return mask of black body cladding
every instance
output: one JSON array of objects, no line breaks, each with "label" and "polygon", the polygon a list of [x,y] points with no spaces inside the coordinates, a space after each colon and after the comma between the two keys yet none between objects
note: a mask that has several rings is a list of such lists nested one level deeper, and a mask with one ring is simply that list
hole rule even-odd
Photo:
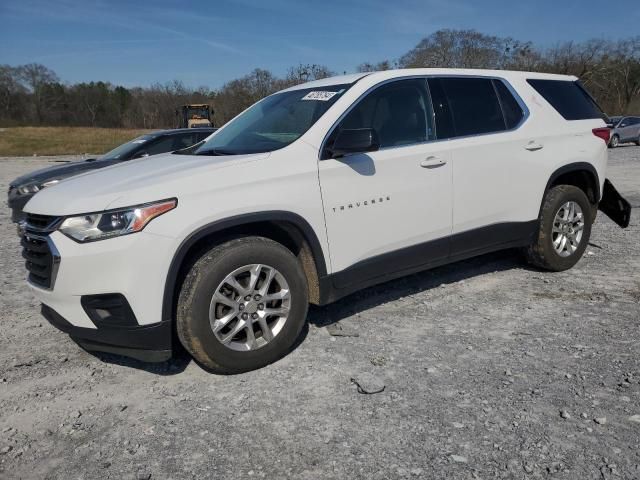
[{"label": "black body cladding", "polygon": [[67,334],[82,347],[89,351],[97,351],[122,355],[148,362],[162,362],[172,357],[172,322],[162,322],[149,325],[138,325],[131,327],[120,327],[84,328],[74,326],[54,310],[43,303],[40,312],[53,326]]}]

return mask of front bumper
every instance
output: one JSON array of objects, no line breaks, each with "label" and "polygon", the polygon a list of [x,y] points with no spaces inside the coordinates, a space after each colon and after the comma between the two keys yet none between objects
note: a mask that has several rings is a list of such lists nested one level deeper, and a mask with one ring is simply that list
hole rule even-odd
[{"label": "front bumper", "polygon": [[[143,232],[101,241],[82,244],[75,242],[58,231],[54,231],[47,238],[55,246],[59,257],[57,274],[52,282],[53,288],[45,288],[32,282],[28,282],[38,300],[44,305],[43,314],[54,326],[67,333],[86,350],[109,352],[132,357],[147,361],[164,361],[170,357],[173,337],[171,319],[162,317],[162,307],[166,277],[176,241],[169,237]],[[107,304],[117,293],[126,300],[126,307],[131,312],[104,316],[92,314],[91,305],[86,303],[86,299],[107,297]]]},{"label": "front bumper", "polygon": [[74,326],[54,310],[43,303],[40,312],[53,326],[66,333],[85,350],[110,353],[129,357],[148,362],[160,362],[168,360],[172,355],[172,330],[170,320],[149,325],[124,326],[112,327],[102,326],[98,328],[85,328]]}]

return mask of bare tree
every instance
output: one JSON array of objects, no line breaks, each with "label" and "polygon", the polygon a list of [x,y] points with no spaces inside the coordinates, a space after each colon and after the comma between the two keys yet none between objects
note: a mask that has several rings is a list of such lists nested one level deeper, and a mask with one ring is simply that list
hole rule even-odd
[{"label": "bare tree", "polygon": [[289,69],[283,83],[287,86],[295,85],[311,81],[329,77],[335,75],[329,68],[323,65],[313,64],[300,64]]},{"label": "bare tree", "polygon": [[359,65],[356,69],[359,72],[365,72],[384,71],[392,69],[398,67],[397,62],[393,62],[388,60],[384,60],[377,63],[366,62]]},{"label": "bare tree", "polygon": [[36,120],[38,124],[42,124],[44,107],[43,96],[43,92],[45,85],[59,81],[58,77],[53,71],[41,64],[32,63],[18,67],[18,74],[33,96],[33,102],[36,114]]},{"label": "bare tree", "polygon": [[437,31],[421,40],[416,47],[400,58],[399,65],[404,68],[428,67],[469,68],[502,68],[511,62],[514,57],[519,55],[520,51],[527,48],[528,44],[517,41],[513,39],[486,35],[474,30],[452,30],[447,29]]},{"label": "bare tree", "polygon": [[6,65],[0,65],[0,118],[5,124],[18,123],[25,121],[28,117],[28,111],[29,105],[27,96],[28,92],[26,88],[21,84],[17,68]]}]

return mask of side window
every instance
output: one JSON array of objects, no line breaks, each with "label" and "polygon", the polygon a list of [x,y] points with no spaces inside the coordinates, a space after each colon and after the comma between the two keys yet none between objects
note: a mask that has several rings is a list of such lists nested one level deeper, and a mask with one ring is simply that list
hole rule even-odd
[{"label": "side window", "polygon": [[502,80],[493,80],[494,86],[498,95],[504,116],[505,122],[507,129],[513,129],[518,125],[524,116],[524,112],[521,107]]},{"label": "side window", "polygon": [[174,137],[170,135],[157,140],[154,142],[146,146],[143,150],[149,155],[154,155],[173,151]]},{"label": "side window", "polygon": [[188,132],[190,133],[169,135],[160,139],[148,146],[145,150],[149,155],[154,155],[162,153],[167,153],[186,148],[194,144],[196,139],[196,132]]},{"label": "side window", "polygon": [[448,101],[452,116],[456,137],[462,136],[473,135],[504,131],[506,127],[499,101],[491,79],[479,78],[441,78],[440,82]]},{"label": "side window", "polygon": [[436,135],[438,139],[442,139],[451,138],[456,136],[451,110],[442,83],[442,79],[438,78],[429,78],[428,83],[433,107],[436,129]]},{"label": "side window", "polygon": [[632,117],[629,117],[625,118],[621,121],[620,126],[634,126],[640,124],[640,118]]},{"label": "side window", "polygon": [[[373,128],[379,136],[381,148],[392,147],[421,143],[434,138],[433,122],[430,113],[430,104],[425,79],[409,79],[395,81],[377,88],[360,101],[342,120],[326,142],[328,151],[339,131],[346,129]],[[323,158],[328,158],[327,154],[323,154]]]},{"label": "side window", "polygon": [[576,120],[606,118],[598,106],[593,99],[580,83],[576,81],[532,79],[526,81],[567,120]]},{"label": "side window", "polygon": [[201,141],[205,139],[210,136],[213,132],[200,132],[197,134],[197,138],[196,143]]},{"label": "side window", "polygon": [[197,142],[197,134],[194,132],[184,134],[174,135],[174,143],[172,147],[172,151],[179,150],[192,146],[193,144]]}]

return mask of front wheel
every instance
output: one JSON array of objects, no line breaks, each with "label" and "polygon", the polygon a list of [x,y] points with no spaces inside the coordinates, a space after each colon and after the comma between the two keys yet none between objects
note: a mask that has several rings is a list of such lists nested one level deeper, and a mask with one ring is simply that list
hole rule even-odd
[{"label": "front wheel", "polygon": [[617,148],[619,145],[620,140],[618,135],[613,135],[611,138],[609,146],[612,148]]},{"label": "front wheel", "polygon": [[213,248],[196,261],[184,280],[179,296],[176,321],[178,337],[185,348],[196,360],[213,372],[227,374],[240,373],[266,366],[288,353],[299,337],[305,323],[308,306],[308,289],[305,275],[297,258],[281,244],[262,237],[246,237],[233,240]]},{"label": "front wheel", "polygon": [[537,235],[532,243],[526,250],[527,257],[530,263],[540,268],[553,271],[561,271],[566,270],[574,266],[582,256],[588,244],[593,220],[593,208],[584,192],[575,186],[565,185],[560,185],[550,189],[545,195],[539,220],[539,227]]}]

